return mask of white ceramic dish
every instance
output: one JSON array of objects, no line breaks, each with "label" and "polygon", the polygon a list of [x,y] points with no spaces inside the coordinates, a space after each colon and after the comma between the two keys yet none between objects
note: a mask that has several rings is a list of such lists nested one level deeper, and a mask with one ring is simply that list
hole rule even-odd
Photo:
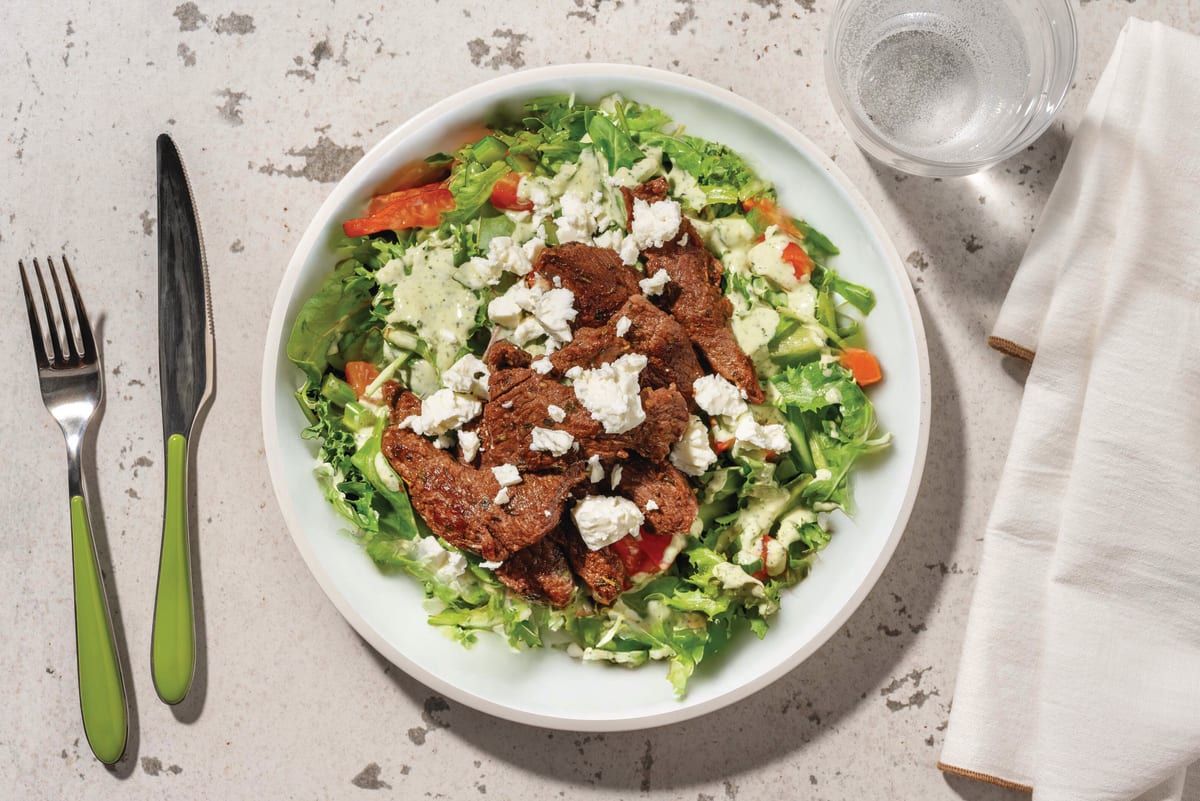
[{"label": "white ceramic dish", "polygon": [[[282,280],[269,325],[263,369],[263,423],[267,460],[286,524],[315,578],[350,624],[381,653],[413,677],[460,703],[515,721],[561,729],[629,730],[682,721],[738,701],[788,672],[816,650],[848,619],[879,577],[901,537],[920,482],[928,436],[930,387],[927,350],[918,307],[898,255],[866,202],[834,164],[786,122],[738,96],[697,80],[648,68],[586,64],[535,69],[488,81],[441,101],[399,127],[372,149],[333,190],[303,235]],[[717,660],[700,666],[684,701],[674,699],[662,664],[634,670],[579,662],[555,650],[513,652],[497,637],[483,637],[473,649],[465,649],[425,622],[420,585],[405,576],[383,576],[353,541],[336,533],[347,526],[325,501],[312,475],[316,446],[298,436],[305,423],[292,394],[303,379],[286,357],[286,340],[300,306],[333,266],[330,243],[342,220],[357,214],[371,194],[401,165],[441,149],[448,133],[488,118],[496,110],[541,95],[570,92],[592,101],[613,91],[663,109],[692,133],[732,146],[778,187],[782,205],[827,234],[842,249],[834,264],[846,277],[873,287],[879,301],[866,326],[870,344],[884,366],[886,380],[871,391],[882,426],[894,434],[894,445],[886,456],[856,473],[854,491],[859,510],[854,520],[836,517],[834,537],[808,579],[784,594],[782,607],[764,641],[748,635]]]}]

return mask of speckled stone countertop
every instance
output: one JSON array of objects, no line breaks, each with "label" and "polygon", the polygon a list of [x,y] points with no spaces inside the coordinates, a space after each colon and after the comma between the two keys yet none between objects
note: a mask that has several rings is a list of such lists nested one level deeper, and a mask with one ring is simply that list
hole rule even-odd
[{"label": "speckled stone countertop", "polygon": [[[0,339],[12,370],[0,416],[5,468],[0,488],[0,619],[4,619],[0,652],[0,799],[626,798],[1003,799],[1017,795],[940,774],[936,768],[983,531],[1017,409],[1025,372],[987,349],[984,340],[1069,146],[1072,133],[1125,18],[1131,13],[1200,33],[1197,0],[1082,0],[1078,79],[1061,120],[1029,150],[981,177],[941,181],[911,178],[876,166],[855,149],[829,104],[822,77],[822,47],[833,0],[548,0],[505,3],[209,0],[113,4],[76,0],[52,4],[0,3],[0,261],[8,277],[0,294]],[[924,484],[904,540],[873,592],[840,633],[795,671],[741,705],[684,724],[637,733],[586,735],[536,729],[502,721],[445,700],[393,668],[346,624],[306,569],[277,512],[260,443],[259,370],[270,303],[294,245],[333,182],[389,130],[448,93],[523,67],[585,60],[647,64],[723,85],[785,117],[832,156],[873,205],[906,261],[925,319],[933,371],[934,417]],[[163,493],[157,380],[154,135],[170,131],[187,160],[206,239],[217,330],[218,393],[198,440],[199,555],[205,651],[192,700],[174,711],[156,700],[149,675],[149,645]],[[135,730],[127,758],[108,772],[87,751],[78,712],[62,441],[38,396],[16,272],[16,259],[63,252],[71,258],[105,347],[108,404],[97,432],[93,506],[131,659]]]}]

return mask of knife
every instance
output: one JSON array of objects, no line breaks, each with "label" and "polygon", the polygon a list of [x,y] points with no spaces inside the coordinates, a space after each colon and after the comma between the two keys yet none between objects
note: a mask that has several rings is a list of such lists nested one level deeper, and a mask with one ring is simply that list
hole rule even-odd
[{"label": "knife", "polygon": [[190,550],[187,465],[193,424],[212,392],[214,346],[207,272],[192,196],[180,156],[171,138],[165,132],[157,138],[160,385],[166,458],[165,508],[162,544],[155,600],[151,662],[155,688],[160,700],[172,705],[183,701],[191,687],[196,661],[196,648]]}]

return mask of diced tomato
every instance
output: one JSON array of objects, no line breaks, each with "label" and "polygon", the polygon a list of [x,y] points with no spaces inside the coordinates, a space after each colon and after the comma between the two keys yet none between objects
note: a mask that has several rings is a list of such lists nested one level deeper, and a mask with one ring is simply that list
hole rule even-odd
[{"label": "diced tomato", "polygon": [[346,363],[344,370],[347,382],[359,397],[364,395],[368,386],[379,376],[379,371],[373,364],[363,361],[351,361]]},{"label": "diced tomato", "polygon": [[535,207],[529,200],[521,199],[518,194],[518,189],[522,175],[515,172],[509,172],[496,183],[490,196],[490,202],[498,210],[530,211]]},{"label": "diced tomato", "polygon": [[735,441],[733,438],[723,440],[719,440],[715,441],[713,449],[718,454],[724,453],[731,448]]},{"label": "diced tomato", "polygon": [[771,539],[769,535],[764,535],[761,540],[761,555],[762,567],[752,575],[760,581],[764,581],[770,576],[767,568],[768,548],[768,544]]},{"label": "diced tomato", "polygon": [[839,363],[852,373],[857,383],[861,386],[867,386],[879,382],[883,377],[879,361],[873,354],[863,348],[847,347],[839,357]]},{"label": "diced tomato", "polygon": [[350,237],[362,236],[388,230],[399,230],[416,227],[433,227],[439,225],[441,214],[454,209],[454,198],[449,189],[441,183],[435,183],[391,193],[383,197],[385,203],[367,217],[349,220],[343,224],[344,233]]},{"label": "diced tomato", "polygon": [[399,193],[410,189],[436,185],[448,177],[451,167],[451,162],[432,163],[420,160],[408,164],[401,168],[387,184],[392,191],[373,197],[368,206],[368,214],[373,214],[396,199]]},{"label": "diced tomato", "polygon": [[775,225],[781,233],[797,241],[802,241],[804,238],[802,233],[793,222],[790,216],[782,210],[771,200],[765,197],[755,197],[743,201],[743,210],[748,212],[756,208],[768,225]]},{"label": "diced tomato", "polygon": [[782,259],[792,266],[796,279],[802,281],[812,272],[813,266],[813,262],[805,250],[799,245],[793,242],[789,242],[782,252]]},{"label": "diced tomato", "polygon": [[640,534],[640,539],[632,536],[626,536],[611,546],[620,558],[630,576],[640,573],[657,573],[666,567],[662,564],[663,557],[673,538],[669,535],[652,534],[643,530]]}]

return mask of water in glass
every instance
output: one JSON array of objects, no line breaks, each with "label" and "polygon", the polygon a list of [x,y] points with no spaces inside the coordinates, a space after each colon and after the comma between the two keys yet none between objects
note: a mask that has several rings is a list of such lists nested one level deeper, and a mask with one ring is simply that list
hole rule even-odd
[{"label": "water in glass", "polygon": [[846,21],[835,59],[847,101],[884,144],[919,157],[937,161],[964,161],[1010,142],[1027,123],[1039,95],[1045,68],[1027,46],[1028,31],[1022,29],[1022,22],[1004,0],[925,0],[916,11],[911,0],[864,0]]}]

